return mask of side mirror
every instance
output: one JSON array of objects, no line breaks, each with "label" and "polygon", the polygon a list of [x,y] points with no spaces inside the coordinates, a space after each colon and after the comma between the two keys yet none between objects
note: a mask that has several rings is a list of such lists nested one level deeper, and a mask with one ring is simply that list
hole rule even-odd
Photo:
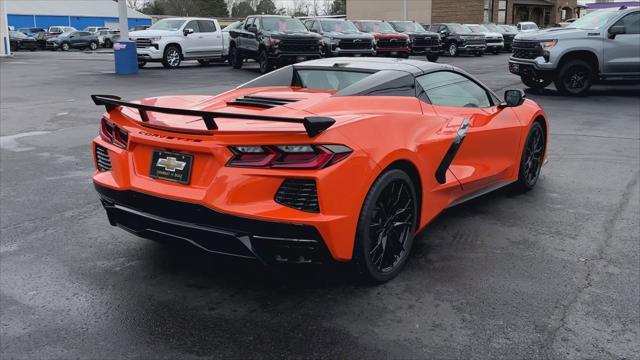
[{"label": "side mirror", "polygon": [[448,36],[448,31],[445,29],[443,29],[439,31],[439,33],[446,36],[447,34]]},{"label": "side mirror", "polygon": [[610,39],[615,39],[616,35],[625,34],[626,32],[626,30],[624,26],[622,25],[617,25],[613,26],[609,29],[608,34]]},{"label": "side mirror", "polygon": [[500,108],[511,107],[516,107],[522,105],[526,96],[524,91],[520,89],[511,89],[505,91],[504,96],[504,102],[499,105]]},{"label": "side mirror", "polygon": [[191,34],[195,33],[194,29],[190,28],[185,28],[183,31],[184,36],[187,36]]}]

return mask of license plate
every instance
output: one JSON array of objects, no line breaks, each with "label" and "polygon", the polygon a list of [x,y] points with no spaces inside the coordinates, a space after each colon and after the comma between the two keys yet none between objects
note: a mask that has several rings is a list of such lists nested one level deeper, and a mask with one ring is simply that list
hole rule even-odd
[{"label": "license plate", "polygon": [[193,156],[189,154],[185,154],[156,150],[153,153],[151,162],[150,177],[184,184],[188,184],[190,181],[190,177],[193,160]]},{"label": "license plate", "polygon": [[307,60],[306,59],[306,57],[302,56],[299,56],[295,59],[299,62]]},{"label": "license plate", "polygon": [[519,64],[515,63],[510,63],[509,66],[509,70],[510,72],[515,74],[519,74],[520,71]]}]

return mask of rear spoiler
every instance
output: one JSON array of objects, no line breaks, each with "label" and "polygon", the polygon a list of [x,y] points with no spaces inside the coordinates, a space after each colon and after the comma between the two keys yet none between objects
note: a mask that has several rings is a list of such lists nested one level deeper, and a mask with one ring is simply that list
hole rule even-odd
[{"label": "rear spoiler", "polygon": [[208,130],[217,130],[218,128],[214,118],[237,119],[279,122],[298,123],[303,125],[309,137],[313,137],[332,126],[336,121],[330,117],[312,116],[301,118],[293,118],[270,116],[205,111],[175,108],[160,107],[122,101],[120,97],[113,95],[91,95],[93,102],[97,105],[104,105],[108,113],[119,106],[138,109],[142,122],[148,122],[149,118],[146,112],[153,112],[198,117],[202,118]]}]

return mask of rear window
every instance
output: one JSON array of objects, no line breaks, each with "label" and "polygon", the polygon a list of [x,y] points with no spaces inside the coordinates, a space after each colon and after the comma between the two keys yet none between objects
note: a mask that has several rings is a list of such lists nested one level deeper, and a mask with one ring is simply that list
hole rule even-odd
[{"label": "rear window", "polygon": [[311,70],[299,69],[297,72],[302,88],[330,90],[340,90],[357,82],[371,75],[370,73],[359,72],[351,71]]}]

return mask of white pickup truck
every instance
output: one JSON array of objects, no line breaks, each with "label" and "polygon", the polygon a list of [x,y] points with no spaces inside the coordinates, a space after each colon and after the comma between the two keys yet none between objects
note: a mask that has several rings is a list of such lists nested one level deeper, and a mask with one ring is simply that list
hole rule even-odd
[{"label": "white pickup truck", "polygon": [[228,32],[223,32],[217,20],[208,18],[188,18],[169,18],[160,20],[147,29],[130,33],[130,40],[136,43],[138,62],[139,67],[143,67],[148,62],[161,62],[165,68],[171,69],[179,67],[183,60],[196,60],[204,65],[212,61],[224,61],[228,55]]}]

